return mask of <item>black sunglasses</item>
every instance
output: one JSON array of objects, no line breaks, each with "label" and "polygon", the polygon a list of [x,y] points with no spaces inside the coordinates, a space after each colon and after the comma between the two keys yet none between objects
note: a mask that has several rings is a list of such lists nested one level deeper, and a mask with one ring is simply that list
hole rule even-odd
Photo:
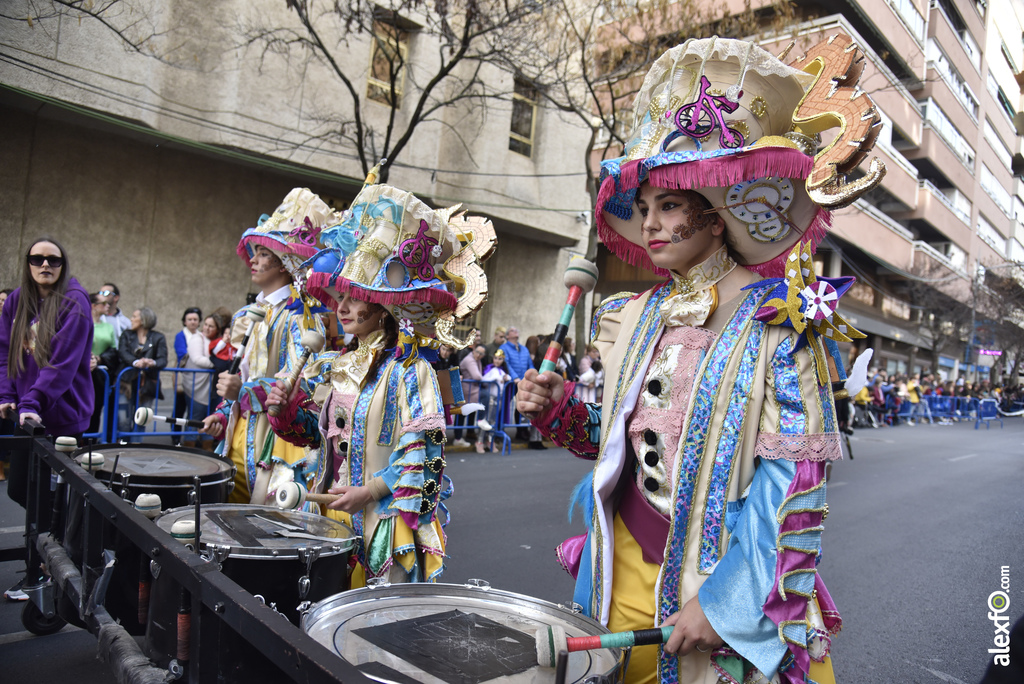
[{"label": "black sunglasses", "polygon": [[36,267],[41,267],[45,261],[52,267],[57,268],[64,266],[64,258],[60,256],[55,256],[31,254],[26,257],[29,264]]}]

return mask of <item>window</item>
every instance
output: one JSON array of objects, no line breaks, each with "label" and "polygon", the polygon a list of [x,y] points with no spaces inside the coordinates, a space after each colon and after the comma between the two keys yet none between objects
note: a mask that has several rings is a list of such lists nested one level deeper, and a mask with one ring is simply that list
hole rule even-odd
[{"label": "window", "polygon": [[975,150],[967,141],[938,105],[930,97],[926,100],[919,101],[926,123],[937,132],[960,158],[967,167],[973,172],[975,165]]},{"label": "window", "polygon": [[1003,142],[987,118],[986,118],[983,129],[984,131],[984,136],[1007,170],[1011,170],[1012,164],[1012,154]]},{"label": "window", "polygon": [[979,215],[977,231],[980,237],[1001,255],[1005,254],[1006,246],[1007,241],[983,215]]},{"label": "window", "polygon": [[925,20],[921,14],[914,5],[912,0],[888,0],[889,4],[894,8],[901,19],[919,42],[923,41],[925,37]]},{"label": "window", "polygon": [[538,96],[536,89],[526,82],[517,78],[514,84],[513,102],[509,142],[509,150],[531,158],[534,142],[534,134]]},{"label": "window", "polygon": [[[401,103],[408,53],[409,33],[392,24],[380,21],[375,21],[371,47],[370,72],[368,77],[367,98],[386,105],[398,107]],[[392,88],[395,93],[392,99]]]},{"label": "window", "polygon": [[981,167],[980,182],[981,186],[999,207],[1008,217],[1012,217],[1012,201],[1010,193],[1006,190],[996,177],[984,163]]},{"label": "window", "polygon": [[1000,105],[1005,114],[1012,120],[1016,113],[1014,108],[993,74],[991,68],[989,68],[986,81],[988,91],[992,96]]},{"label": "window", "polygon": [[929,66],[936,69],[961,103],[976,121],[979,111],[979,103],[967,83],[951,63],[945,53],[934,39],[929,38],[926,48],[926,57]]},{"label": "window", "polygon": [[1001,43],[1001,51],[1004,58],[1011,70],[1015,74],[1019,72],[1012,57],[1010,54],[1009,50],[1005,43]]}]

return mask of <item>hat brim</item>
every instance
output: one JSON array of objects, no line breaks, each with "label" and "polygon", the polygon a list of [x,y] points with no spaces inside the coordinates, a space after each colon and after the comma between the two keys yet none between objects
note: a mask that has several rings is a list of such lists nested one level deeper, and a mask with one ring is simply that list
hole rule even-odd
[{"label": "hat brim", "polygon": [[[635,208],[636,191],[642,183],[648,181],[657,187],[685,190],[705,191],[711,188],[729,187],[737,183],[768,177],[791,178],[802,182],[813,168],[814,158],[793,147],[760,146],[731,150],[716,150],[711,157],[695,158],[693,152],[669,152],[623,163],[606,175],[599,190],[597,205],[601,210],[597,214],[598,233],[601,240],[614,254],[627,263],[647,269],[662,277],[668,277],[668,271],[653,265],[642,243],[641,230],[642,220]],[[828,219],[817,212],[806,224],[797,226],[797,235],[814,235],[819,241],[823,230],[827,231]],[[748,259],[747,267],[758,272],[756,266],[774,260]],[[780,252],[788,252],[780,246]]]},{"label": "hat brim", "polygon": [[286,255],[293,255],[305,260],[315,255],[318,251],[315,245],[307,245],[284,242],[269,235],[256,233],[254,229],[249,229],[244,233],[237,246],[236,252],[241,259],[248,265],[253,255],[252,251],[257,245],[265,247],[280,258]]}]

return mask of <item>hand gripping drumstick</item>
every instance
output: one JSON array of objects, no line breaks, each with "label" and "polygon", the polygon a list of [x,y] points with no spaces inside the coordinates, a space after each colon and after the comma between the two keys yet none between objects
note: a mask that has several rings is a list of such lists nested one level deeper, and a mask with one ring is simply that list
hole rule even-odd
[{"label": "hand gripping drumstick", "polygon": [[555,667],[557,654],[561,651],[573,652],[609,648],[630,648],[637,646],[664,644],[672,633],[674,626],[664,626],[659,628],[630,631],[582,637],[567,637],[564,628],[557,626],[550,626],[545,629],[538,630],[535,635],[538,664],[542,667]]},{"label": "hand gripping drumstick", "polygon": [[[307,330],[302,334],[301,341],[303,348],[303,352],[289,376],[284,379],[284,390],[287,397],[291,398],[292,391],[298,380],[311,354],[320,352],[325,344],[325,337],[314,330]],[[278,416],[282,409],[282,404],[270,405],[268,412],[274,417]]]},{"label": "hand gripping drumstick", "polygon": [[181,427],[202,428],[204,425],[203,421],[180,418],[174,418],[155,414],[151,408],[145,407],[139,407],[134,415],[134,422],[139,425],[146,426],[155,421],[161,421],[173,424]]},{"label": "hand gripping drumstick", "polygon": [[320,504],[329,504],[340,498],[340,495],[325,493],[311,493],[300,483],[292,481],[280,486],[277,492],[275,500],[277,507],[286,510],[293,510],[301,508],[308,501]]},{"label": "hand gripping drumstick", "polygon": [[249,322],[246,332],[241,343],[241,347],[238,353],[233,360],[228,372],[233,375],[237,375],[247,346],[255,326],[259,322],[265,320],[266,314],[264,310],[255,306],[251,306],[246,309],[245,315]]},{"label": "hand gripping drumstick", "polygon": [[566,304],[548,347],[540,368],[541,373],[555,370],[557,361],[561,354],[562,346],[568,331],[568,326],[574,314],[576,306],[584,292],[591,292],[597,283],[598,269],[593,263],[580,257],[574,257],[570,262],[565,272],[563,282],[569,290]]}]

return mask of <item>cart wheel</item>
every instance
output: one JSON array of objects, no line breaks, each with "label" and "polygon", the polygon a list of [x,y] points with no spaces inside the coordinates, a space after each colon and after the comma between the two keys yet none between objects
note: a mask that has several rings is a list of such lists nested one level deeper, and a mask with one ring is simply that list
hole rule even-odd
[{"label": "cart wheel", "polygon": [[67,624],[65,620],[55,613],[52,618],[46,618],[36,605],[31,601],[27,601],[23,609],[21,618],[23,626],[30,632],[38,636],[44,636],[53,634],[59,631]]}]

